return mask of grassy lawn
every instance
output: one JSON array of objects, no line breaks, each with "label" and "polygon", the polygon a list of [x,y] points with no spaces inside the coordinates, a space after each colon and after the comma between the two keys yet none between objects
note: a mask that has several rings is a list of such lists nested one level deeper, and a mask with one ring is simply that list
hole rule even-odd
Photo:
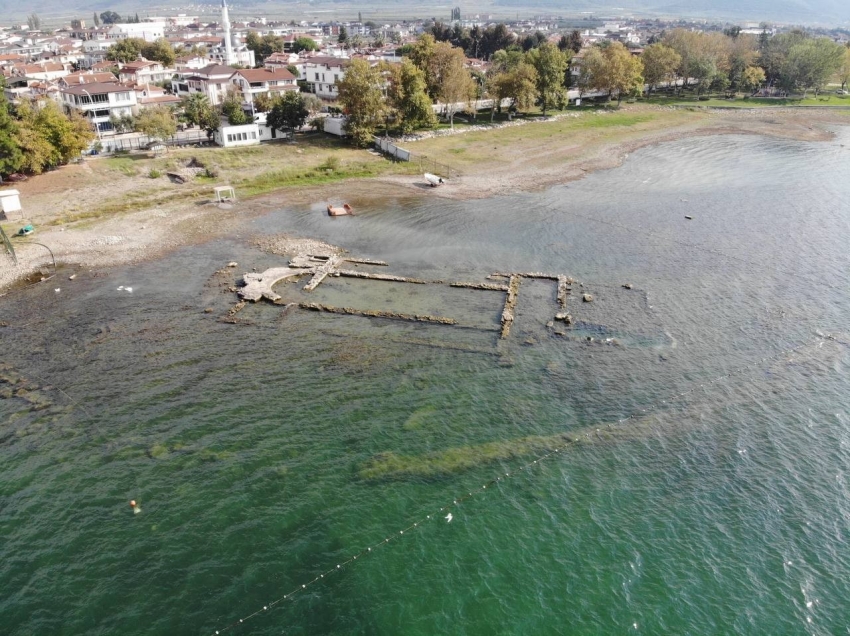
[{"label": "grassy lawn", "polygon": [[[293,186],[310,186],[328,184],[351,178],[364,178],[390,174],[403,174],[418,171],[412,164],[394,163],[380,156],[355,148],[332,136],[309,133],[297,137],[296,143],[283,142],[228,149],[212,147],[170,150],[165,156],[154,157],[145,153],[98,158],[87,162],[92,171],[92,179],[114,184],[102,199],[89,201],[87,205],[59,213],[49,224],[77,223],[134,211],[170,202],[197,200],[210,197],[212,185],[233,184],[239,197],[249,197]],[[211,175],[199,175],[183,185],[173,184],[165,174],[170,171],[179,171],[192,158],[209,169]]]},{"label": "grassy lawn", "polygon": [[531,163],[538,160],[550,162],[571,157],[579,152],[580,147],[592,143],[615,141],[631,136],[638,136],[644,132],[677,125],[703,117],[699,114],[690,112],[646,110],[642,112],[597,109],[583,110],[566,117],[531,123],[527,125],[469,132],[462,135],[436,137],[408,144],[406,148],[417,154],[434,158],[461,170],[495,164],[509,164],[521,158]]},{"label": "grassy lawn", "polygon": [[841,106],[850,108],[850,96],[823,93],[817,97],[811,95],[804,99],[800,98],[753,98],[737,97],[733,99],[726,99],[722,97],[712,97],[707,100],[698,100],[694,94],[679,96],[654,96],[648,99],[642,99],[638,102],[659,105],[731,108],[795,107]]}]

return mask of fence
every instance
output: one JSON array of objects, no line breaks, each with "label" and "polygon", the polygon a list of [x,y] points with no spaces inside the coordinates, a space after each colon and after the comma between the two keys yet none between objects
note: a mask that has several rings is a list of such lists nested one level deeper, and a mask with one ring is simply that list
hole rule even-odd
[{"label": "fence", "polygon": [[109,138],[99,140],[101,146],[100,153],[107,154],[118,152],[128,152],[134,150],[146,150],[149,146],[159,144],[176,147],[197,144],[210,145],[214,144],[204,131],[198,131],[180,132],[165,140],[153,139],[145,135],[123,138]]},{"label": "fence", "polygon": [[413,153],[394,144],[388,140],[375,138],[375,147],[380,151],[394,160],[407,162],[418,163],[420,171],[425,172],[429,172],[448,179],[459,176],[458,171],[450,166],[428,157],[424,155],[420,155]]}]

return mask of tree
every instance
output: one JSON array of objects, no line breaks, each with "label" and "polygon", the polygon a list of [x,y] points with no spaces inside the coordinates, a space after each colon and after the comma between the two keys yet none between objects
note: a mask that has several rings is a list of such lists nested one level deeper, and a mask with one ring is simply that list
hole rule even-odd
[{"label": "tree", "polygon": [[389,83],[387,94],[390,107],[394,110],[399,128],[403,134],[408,134],[417,128],[430,127],[436,124],[436,118],[434,114],[431,102],[426,91],[425,73],[408,59],[404,59],[401,64],[392,65],[387,68],[388,79]]},{"label": "tree", "polygon": [[142,54],[143,49],[148,46],[147,42],[140,38],[127,38],[118,41],[107,49],[106,56],[106,60],[128,63],[137,60]]},{"label": "tree", "polygon": [[228,92],[221,104],[221,110],[223,115],[227,117],[229,125],[241,125],[249,123],[249,118],[244,111],[240,94],[233,86]]},{"label": "tree", "polygon": [[681,62],[681,56],[672,48],[662,43],[655,43],[646,47],[641,57],[644,68],[644,78],[648,86],[648,92],[650,92],[662,82],[670,82],[674,76]]},{"label": "tree", "polygon": [[65,163],[76,157],[91,143],[95,136],[88,121],[75,110],[68,114],[64,113],[54,101],[50,100],[35,101],[21,100],[17,107],[17,130],[14,138],[22,153],[21,169],[38,175],[46,169]]},{"label": "tree", "polygon": [[165,67],[170,67],[174,64],[176,57],[173,47],[169,41],[164,38],[161,38],[152,43],[147,43],[141,47],[141,52],[142,56],[151,61],[158,61]]},{"label": "tree", "polygon": [[292,51],[295,53],[299,53],[303,51],[318,51],[320,46],[312,39],[308,37],[300,37],[295,39],[292,46]]},{"label": "tree", "polygon": [[106,11],[100,14],[100,20],[104,25],[108,25],[122,22],[121,21],[121,16],[117,13],[113,11]]},{"label": "tree", "polygon": [[271,111],[275,101],[273,97],[268,93],[261,93],[253,97],[253,108],[255,112],[265,113]]},{"label": "tree", "polygon": [[364,47],[365,43],[365,39],[358,33],[356,33],[348,38],[348,48],[355,50],[360,50]]},{"label": "tree", "polygon": [[96,11],[93,15],[93,22],[95,26],[95,27],[99,27],[101,23],[100,19]]},{"label": "tree", "polygon": [[437,81],[434,75],[435,70],[434,59],[436,42],[433,35],[426,33],[419,37],[417,41],[410,49],[408,56],[415,66],[422,70],[425,76],[427,91],[431,99],[435,99],[438,91]]},{"label": "tree", "polygon": [[284,41],[282,37],[270,33],[260,36],[256,31],[250,31],[247,35],[245,41],[247,48],[255,53],[256,60],[260,65],[267,57],[276,52],[282,52],[284,49]]},{"label": "tree", "polygon": [[567,55],[552,44],[547,42],[527,53],[527,60],[535,69],[537,73],[537,90],[538,100],[544,117],[547,110],[564,101],[566,97],[564,82],[568,61]]},{"label": "tree", "polygon": [[365,147],[370,143],[379,124],[383,119],[385,107],[383,96],[383,78],[378,69],[371,67],[368,62],[362,59],[353,59],[348,66],[344,77],[338,84],[338,99],[346,116],[345,129],[356,145]]},{"label": "tree", "polygon": [[[632,55],[625,46],[618,42],[613,42],[605,50],[601,51],[598,57],[594,57],[591,63],[595,66],[590,70],[592,87],[608,91],[609,97],[616,92],[619,106],[623,94],[628,94],[642,89],[644,82],[642,75],[643,65],[640,60]],[[586,57],[585,63],[589,62]]]},{"label": "tree", "polygon": [[765,81],[766,77],[764,70],[760,67],[756,66],[751,66],[744,70],[740,84],[740,88],[745,91],[755,94]]},{"label": "tree", "polygon": [[840,69],[844,60],[845,48],[827,38],[817,38],[806,40],[792,47],[789,52],[788,59],[788,72],[792,75],[794,84],[803,89],[805,95],[808,90],[814,90],[816,96],[827,83],[830,77]]},{"label": "tree", "polygon": [[445,104],[451,127],[453,127],[453,119],[459,103],[471,101],[476,91],[476,87],[469,71],[466,67],[466,57],[463,51],[447,42],[439,42],[434,44],[433,51],[426,74],[426,81],[430,81],[429,92],[439,101]]},{"label": "tree", "polygon": [[300,93],[295,91],[288,91],[274,100],[274,103],[267,116],[267,125],[279,130],[287,129],[294,130],[301,128],[306,122],[310,112],[306,106]]},{"label": "tree", "polygon": [[838,78],[841,83],[841,88],[842,90],[846,89],[848,82],[850,82],[850,47],[846,47],[842,59],[842,64],[838,72]]},{"label": "tree", "polygon": [[30,30],[39,30],[41,26],[41,20],[37,14],[33,13],[27,17],[27,23]]},{"label": "tree", "polygon": [[17,131],[17,124],[11,115],[9,111],[8,103],[2,90],[2,86],[0,86],[0,175],[7,175],[18,171],[21,167],[23,161],[23,157],[20,147],[16,141]]},{"label": "tree", "polygon": [[208,113],[215,115],[215,111],[208,97],[203,93],[191,93],[182,97],[180,104],[186,121],[191,125],[202,126],[208,117]]},{"label": "tree", "polygon": [[570,34],[568,40],[568,48],[572,50],[576,54],[580,52],[583,45],[583,39],[579,30],[573,30]]},{"label": "tree", "polygon": [[[510,99],[512,108],[521,109],[526,109],[531,107],[537,94],[537,71],[531,64],[522,61],[508,70],[502,70],[495,73],[489,80],[489,90],[495,101],[501,108],[501,102],[505,99]],[[495,103],[491,113],[491,121],[493,120],[496,108]]]},{"label": "tree", "polygon": [[157,106],[143,109],[135,120],[135,131],[144,133],[152,139],[163,140],[176,134],[177,123],[172,109],[166,106]]},{"label": "tree", "polygon": [[110,115],[109,121],[114,131],[119,134],[129,132],[135,130],[135,121],[132,115],[126,115],[118,116],[114,115]]},{"label": "tree", "polygon": [[348,44],[348,35],[346,27],[344,26],[340,26],[338,38],[338,43],[344,45]]}]

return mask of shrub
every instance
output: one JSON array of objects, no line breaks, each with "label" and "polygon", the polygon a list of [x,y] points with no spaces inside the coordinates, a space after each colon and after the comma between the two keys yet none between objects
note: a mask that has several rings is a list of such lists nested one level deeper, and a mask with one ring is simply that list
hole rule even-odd
[{"label": "shrub", "polygon": [[154,168],[152,168],[149,172],[149,177],[152,179],[156,179],[161,177],[162,176],[162,172]]},{"label": "shrub", "polygon": [[217,168],[213,167],[207,167],[205,170],[204,175],[208,178],[218,178],[219,176],[219,172]]},{"label": "shrub", "polygon": [[336,156],[329,156],[323,163],[318,166],[320,170],[331,171],[335,171],[339,169],[341,164],[339,158]]}]

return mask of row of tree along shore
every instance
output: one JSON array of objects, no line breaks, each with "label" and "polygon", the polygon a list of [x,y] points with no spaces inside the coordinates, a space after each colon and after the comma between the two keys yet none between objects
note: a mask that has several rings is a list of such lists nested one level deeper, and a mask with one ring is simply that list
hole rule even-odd
[{"label": "row of tree along shore", "polygon": [[[499,25],[476,34],[462,29],[450,29],[438,23],[415,41],[400,48],[401,63],[374,62],[362,56],[350,59],[339,85],[338,105],[329,108],[345,115],[345,130],[356,145],[366,146],[380,128],[403,134],[437,125],[434,104],[444,104],[447,121],[453,126],[456,111],[481,99],[492,99],[491,119],[505,102],[512,111],[539,108],[543,114],[567,107],[567,89],[578,91],[578,96],[592,91],[619,99],[653,91],[658,87],[694,85],[698,96],[705,91],[754,94],[763,89],[782,93],[820,91],[832,80],[844,89],[850,79],[850,47],[797,30],[772,36],[766,32],[756,37],[731,27],[724,32],[704,32],[676,29],[663,33],[644,49],[630,49],[618,42],[602,41],[584,49],[578,32],[561,37],[558,42],[530,35],[521,41]],[[21,171],[36,174],[79,157],[96,139],[87,121],[74,110],[67,110],[47,99],[9,104],[0,93],[0,175]],[[257,112],[265,113],[268,125],[280,130],[297,130],[327,106],[314,95],[290,90],[276,97],[264,94],[252,97],[252,114],[246,113],[243,98],[234,87],[219,106],[213,106],[204,93],[186,95],[177,109],[159,105],[111,122],[116,132],[141,132],[154,139],[165,139],[175,134],[179,120],[204,130],[211,137],[225,120],[231,125],[250,123]],[[110,48],[107,58],[118,61],[144,56],[168,64],[174,60],[174,50],[166,40],[149,43],[128,37]],[[479,68],[469,63],[470,52],[488,58]],[[265,35],[252,44],[264,47]],[[304,42],[304,50],[312,50],[311,42]]]}]

